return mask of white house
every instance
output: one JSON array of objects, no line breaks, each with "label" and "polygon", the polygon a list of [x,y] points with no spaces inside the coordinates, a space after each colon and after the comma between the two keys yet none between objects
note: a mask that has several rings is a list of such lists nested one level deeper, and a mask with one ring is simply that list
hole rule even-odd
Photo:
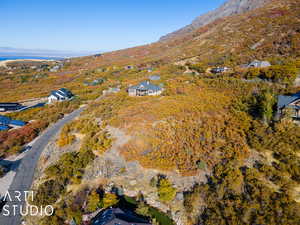
[{"label": "white house", "polygon": [[48,103],[52,103],[53,102],[69,100],[73,98],[75,96],[72,93],[72,92],[65,88],[61,88],[61,89],[54,91],[53,90],[48,98]]}]

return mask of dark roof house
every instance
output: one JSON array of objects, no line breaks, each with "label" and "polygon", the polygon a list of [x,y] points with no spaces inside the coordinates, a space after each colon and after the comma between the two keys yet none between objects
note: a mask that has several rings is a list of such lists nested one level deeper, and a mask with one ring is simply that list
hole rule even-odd
[{"label": "dark roof house", "polygon": [[8,111],[13,111],[21,109],[23,106],[19,103],[0,103],[0,112],[3,111],[1,112]]},{"label": "dark roof house", "polygon": [[291,109],[292,111],[292,118],[296,119],[300,119],[300,92],[294,94],[289,96],[283,95],[279,95],[278,98],[277,108],[279,116],[282,116],[285,109]]},{"label": "dark roof house", "polygon": [[19,120],[13,120],[10,118],[6,116],[1,116],[0,114],[0,125],[2,126],[2,130],[7,130],[11,127],[8,126],[17,127],[21,127],[26,125],[26,122]]},{"label": "dark roof house", "polygon": [[223,73],[229,70],[229,68],[227,67],[215,67],[217,68],[213,68],[212,67],[211,72],[216,74],[219,73]]},{"label": "dark roof house", "polygon": [[11,120],[10,118],[6,116],[1,116],[0,114],[0,125],[9,125]]},{"label": "dark roof house", "polygon": [[107,209],[96,216],[93,220],[91,224],[94,225],[152,225],[148,221],[142,218],[141,218],[129,211],[125,211],[119,208],[109,208],[111,209]]},{"label": "dark roof house", "polygon": [[151,96],[160,95],[162,92],[163,90],[164,89],[159,86],[152,84],[148,81],[144,81],[137,85],[129,87],[128,90],[129,96]]}]

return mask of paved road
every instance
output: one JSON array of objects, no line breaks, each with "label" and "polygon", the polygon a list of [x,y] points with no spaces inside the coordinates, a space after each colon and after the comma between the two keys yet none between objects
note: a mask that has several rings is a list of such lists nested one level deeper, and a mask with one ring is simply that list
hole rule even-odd
[{"label": "paved road", "polygon": [[[4,216],[3,213],[5,213],[3,209],[0,215],[0,225],[21,225],[21,216],[19,212],[20,205],[24,204],[24,194],[21,198],[22,202],[18,201],[15,197],[14,199],[13,196],[14,191],[21,191],[22,193],[29,190],[32,184],[34,177],[34,172],[41,154],[45,148],[52,137],[61,129],[63,125],[72,120],[80,114],[84,109],[84,107],[76,110],[70,114],[66,116],[50,127],[42,134],[32,146],[32,148],[21,161],[19,166],[16,171],[16,174],[8,190],[13,200],[6,203],[9,207],[10,216]],[[16,215],[14,215],[12,205],[18,205],[17,211]]]}]

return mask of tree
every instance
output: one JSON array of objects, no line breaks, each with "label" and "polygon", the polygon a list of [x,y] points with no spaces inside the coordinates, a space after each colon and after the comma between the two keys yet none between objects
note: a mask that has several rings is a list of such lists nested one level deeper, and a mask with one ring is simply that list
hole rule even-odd
[{"label": "tree", "polygon": [[273,108],[276,100],[275,99],[273,93],[267,90],[265,91],[261,92],[263,93],[259,96],[259,109],[260,115],[264,122],[269,123],[273,116]]},{"label": "tree", "polygon": [[103,199],[103,207],[106,208],[110,207],[111,206],[116,205],[119,201],[116,195],[112,193],[105,193]]},{"label": "tree", "polygon": [[99,205],[100,201],[100,197],[96,190],[93,190],[88,197],[87,202],[87,211],[91,212],[96,211]]},{"label": "tree", "polygon": [[138,204],[138,208],[134,211],[138,214],[144,216],[150,216],[149,207],[143,202],[142,202]]}]

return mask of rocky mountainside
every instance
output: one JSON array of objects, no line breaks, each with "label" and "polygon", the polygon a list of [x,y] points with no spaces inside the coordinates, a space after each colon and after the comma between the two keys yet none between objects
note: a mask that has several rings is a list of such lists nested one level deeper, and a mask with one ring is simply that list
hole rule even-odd
[{"label": "rocky mountainside", "polygon": [[226,2],[222,5],[222,6],[212,11],[198,17],[189,25],[186,26],[176,31],[166,35],[160,38],[162,39],[159,40],[163,41],[171,39],[175,37],[182,36],[195,30],[216,20],[224,17],[239,14],[258,8],[262,6],[267,2],[270,0],[230,0]]}]

